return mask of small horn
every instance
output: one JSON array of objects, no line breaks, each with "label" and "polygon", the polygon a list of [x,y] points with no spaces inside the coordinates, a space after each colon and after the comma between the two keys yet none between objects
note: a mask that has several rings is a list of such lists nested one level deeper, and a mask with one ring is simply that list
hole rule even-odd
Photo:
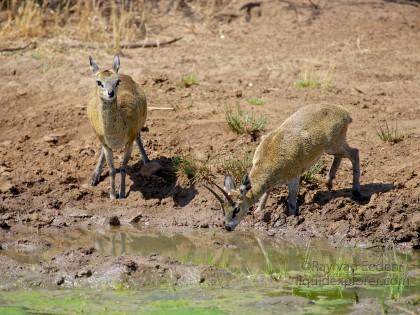
[{"label": "small horn", "polygon": [[221,204],[223,215],[225,215],[224,203],[223,198],[218,195],[215,191],[208,186],[206,185],[203,186],[208,189],[216,198]]},{"label": "small horn", "polygon": [[229,195],[225,190],[215,183],[213,183],[222,193],[225,197],[230,205],[234,205],[234,203],[232,199]]}]

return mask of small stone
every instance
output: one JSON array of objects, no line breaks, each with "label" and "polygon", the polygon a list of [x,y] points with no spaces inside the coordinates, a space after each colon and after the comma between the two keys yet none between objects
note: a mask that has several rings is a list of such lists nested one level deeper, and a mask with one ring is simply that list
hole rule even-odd
[{"label": "small stone", "polygon": [[1,222],[0,223],[0,228],[4,230],[9,230],[11,227],[7,222],[3,221]]},{"label": "small stone", "polygon": [[198,226],[201,228],[209,228],[209,224],[207,223],[203,223]]},{"label": "small stone", "polygon": [[134,223],[138,223],[141,219],[143,216],[142,214],[139,214],[135,216],[129,220],[129,223],[133,224]]},{"label": "small stone", "polygon": [[0,192],[2,193],[6,193],[12,190],[13,186],[14,185],[10,182],[6,181],[5,182],[1,182],[0,185]]},{"label": "small stone", "polygon": [[11,140],[6,140],[2,142],[1,141],[0,146],[4,147],[8,147],[11,146],[12,142]]},{"label": "small stone", "polygon": [[43,141],[49,143],[56,144],[58,143],[60,139],[64,138],[65,134],[49,134],[51,135],[47,135],[42,138]]},{"label": "small stone", "polygon": [[86,270],[82,270],[78,272],[75,276],[75,278],[84,278],[82,277],[89,278],[91,275],[92,277],[92,271],[89,269],[84,269]]},{"label": "small stone", "polygon": [[58,276],[60,277],[57,277],[55,281],[56,285],[60,286],[61,285],[63,284],[65,280],[63,276]]},{"label": "small stone", "polygon": [[113,216],[109,218],[108,221],[109,225],[112,226],[120,226],[120,221],[118,217],[117,216]]},{"label": "small stone", "polygon": [[127,268],[129,272],[134,272],[138,269],[138,265],[135,261],[129,260],[131,261],[128,261],[125,265]]}]

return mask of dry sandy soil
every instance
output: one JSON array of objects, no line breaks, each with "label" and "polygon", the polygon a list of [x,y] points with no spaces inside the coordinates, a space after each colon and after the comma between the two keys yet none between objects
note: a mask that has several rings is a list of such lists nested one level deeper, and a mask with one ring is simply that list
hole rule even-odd
[{"label": "dry sandy soil", "polygon": [[[10,227],[21,225],[44,229],[68,229],[78,225],[100,223],[94,220],[117,215],[123,223],[141,213],[140,224],[167,230],[199,228],[222,229],[223,220],[218,203],[200,184],[191,185],[176,176],[170,162],[174,156],[185,156],[211,164],[232,154],[254,151],[260,140],[253,141],[249,136],[236,134],[228,128],[224,113],[225,104],[237,105],[267,119],[267,132],[280,125],[283,120],[302,106],[321,102],[344,105],[354,118],[348,133],[349,144],[360,149],[362,193],[367,197],[365,202],[358,203],[350,199],[351,164],[346,160],[339,170],[333,192],[328,192],[323,182],[331,157],[325,157],[322,173],[315,184],[303,184],[299,195],[301,215],[297,218],[285,216],[286,187],[277,189],[269,199],[265,213],[250,213],[237,229],[259,229],[276,238],[308,239],[313,237],[328,238],[332,243],[365,246],[395,244],[403,248],[419,248],[420,204],[420,7],[408,1],[318,1],[316,8],[305,1],[263,1],[260,8],[252,10],[249,22],[240,6],[247,2],[241,0],[219,8],[210,16],[185,16],[181,10],[164,17],[157,12],[151,26],[160,25],[159,37],[183,36],[182,40],[166,47],[124,50],[120,72],[131,75],[146,91],[149,107],[174,107],[172,111],[150,110],[143,138],[150,158],[160,162],[164,168],[148,178],[141,176],[140,154],[136,150],[129,164],[128,177],[129,197],[123,200],[110,200],[107,172],[97,187],[90,187],[88,183],[98,156],[99,145],[86,119],[86,103],[95,83],[88,66],[88,55],[94,55],[101,67],[110,67],[113,53],[98,49],[67,48],[66,41],[38,40],[38,48],[0,55],[0,222],[3,234]],[[396,121],[405,139],[395,144],[383,143],[374,130],[386,121],[393,127]],[[299,89],[293,85],[306,71],[328,85],[317,88]],[[180,78],[191,71],[197,74],[199,85],[184,89],[178,85]],[[263,99],[264,105],[252,106],[246,100],[253,97]],[[217,178],[221,183],[223,174],[215,168]]]}]

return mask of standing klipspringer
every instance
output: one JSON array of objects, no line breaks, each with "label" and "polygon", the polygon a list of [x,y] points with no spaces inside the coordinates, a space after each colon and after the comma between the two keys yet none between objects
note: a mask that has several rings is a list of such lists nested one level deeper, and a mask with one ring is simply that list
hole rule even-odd
[{"label": "standing klipspringer", "polygon": [[121,178],[119,198],[125,198],[125,187],[126,167],[132,151],[133,142],[136,141],[139,147],[144,163],[149,161],[141,140],[140,132],[145,123],[147,112],[147,104],[145,94],[130,76],[118,73],[120,65],[120,60],[118,56],[114,56],[113,60],[112,69],[100,71],[96,63],[89,57],[91,71],[95,74],[96,84],[95,92],[88,104],[87,111],[87,115],[95,133],[101,143],[101,152],[93,175],[90,184],[93,186],[97,185],[100,179],[101,171],[106,160],[110,170],[111,184],[111,190],[110,195],[111,199],[116,199],[117,195],[115,189],[115,177],[116,173],[113,156],[113,150],[124,147],[124,154],[120,170]]}]

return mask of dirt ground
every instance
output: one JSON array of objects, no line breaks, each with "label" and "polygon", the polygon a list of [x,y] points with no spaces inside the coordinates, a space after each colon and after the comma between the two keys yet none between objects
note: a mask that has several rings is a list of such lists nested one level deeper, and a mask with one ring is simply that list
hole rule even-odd
[{"label": "dirt ground", "polygon": [[[270,196],[265,213],[251,213],[237,228],[241,230],[259,229],[274,237],[292,239],[327,238],[333,243],[366,246],[397,244],[400,248],[419,248],[420,204],[420,7],[409,1],[317,1],[316,7],[307,1],[263,1],[260,8],[253,9],[249,19],[240,7],[247,1],[238,1],[218,7],[215,13],[205,17],[187,16],[180,10],[165,16],[158,11],[150,26],[160,25],[160,36],[184,38],[166,47],[122,50],[120,72],[131,75],[146,91],[149,107],[174,107],[174,110],[150,110],[143,139],[150,158],[162,164],[163,168],[150,177],[141,176],[140,152],[135,151],[129,164],[128,177],[129,197],[123,200],[110,200],[107,171],[98,187],[90,187],[88,183],[98,156],[99,144],[87,122],[86,103],[95,83],[88,66],[88,55],[94,55],[100,67],[111,67],[112,52],[99,49],[68,48],[65,41],[55,39],[37,40],[37,48],[0,55],[0,234],[19,225],[40,229],[67,229],[77,226],[106,222],[106,218],[117,215],[123,223],[140,214],[139,224],[166,230],[201,228],[222,229],[223,218],[218,203],[202,185],[190,185],[176,176],[170,162],[174,156],[185,156],[211,164],[232,154],[254,151],[260,140],[237,134],[230,130],[225,120],[224,107],[230,104],[266,117],[268,132],[279,126],[284,119],[302,106],[321,102],[341,105],[348,109],[353,119],[348,132],[349,143],[360,150],[362,194],[368,199],[360,203],[350,200],[351,164],[346,160],[339,170],[333,191],[328,192],[323,180],[332,158],[326,156],[323,169],[316,183],[302,185],[299,195],[300,217],[288,217],[284,214],[287,192],[284,186]],[[404,139],[396,144],[383,143],[374,130],[386,122],[394,127],[396,121]],[[318,88],[298,89],[293,83],[307,73],[326,83]],[[194,72],[200,84],[185,89],[178,84],[181,76]],[[246,101],[250,98],[263,99],[264,105],[252,106]],[[218,181],[222,182],[223,175],[216,167]],[[92,223],[92,216],[105,219]]]}]

